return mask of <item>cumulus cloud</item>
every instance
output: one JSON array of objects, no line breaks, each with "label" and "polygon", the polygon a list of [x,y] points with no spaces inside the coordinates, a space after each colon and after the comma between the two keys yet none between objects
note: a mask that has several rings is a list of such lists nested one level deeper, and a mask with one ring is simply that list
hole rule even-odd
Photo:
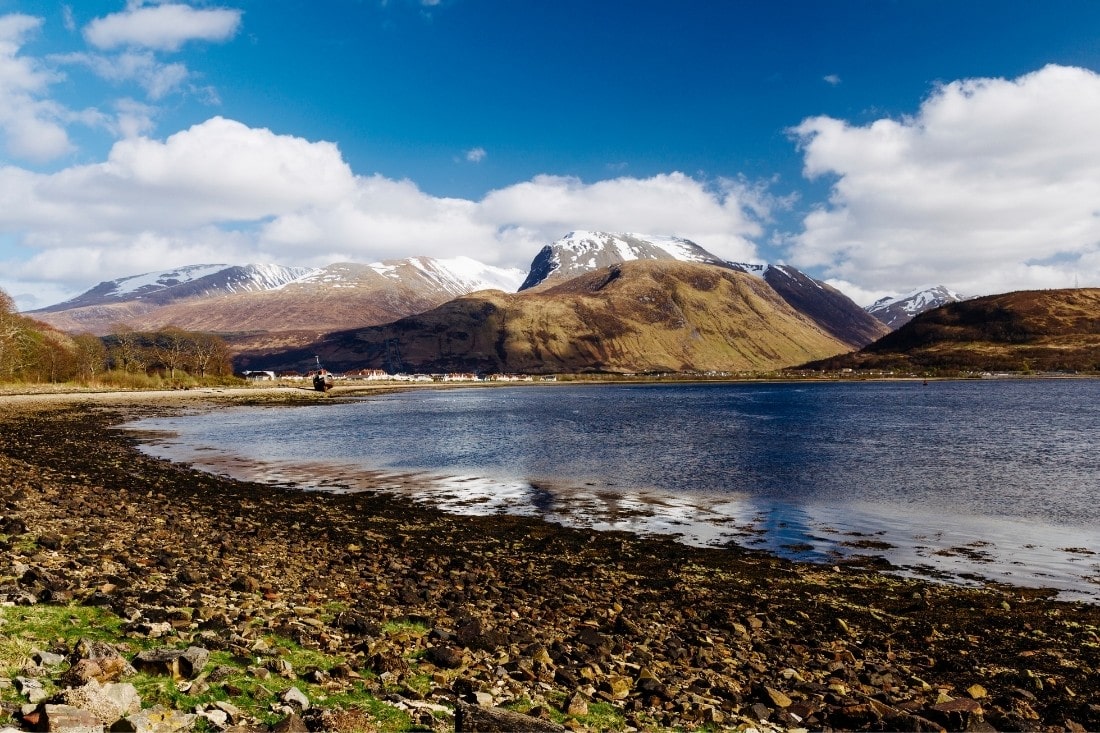
[{"label": "cumulus cloud", "polygon": [[479,163],[485,159],[487,155],[487,151],[482,147],[475,147],[466,152],[465,157],[468,162]]},{"label": "cumulus cloud", "polygon": [[[465,254],[495,265],[525,267],[540,247],[577,228],[682,235],[730,259],[752,259],[768,201],[763,187],[742,181],[703,182],[677,172],[646,178],[618,178],[587,183],[574,178],[544,176],[493,191],[479,201],[432,196],[409,181],[353,174],[335,145],[276,133],[217,117],[160,140],[137,136],[116,142],[105,161],[44,174],[9,166],[0,169],[0,232],[36,252],[29,261],[2,263],[9,280],[53,282],[53,288],[72,295],[100,281],[149,270],[208,261],[322,265],[341,260],[367,261],[423,255],[444,257]],[[136,106],[134,125],[143,126],[142,107]]]},{"label": "cumulus cloud", "polygon": [[838,75],[834,74],[829,74],[822,78],[828,84],[832,86],[836,86],[841,84],[842,80]]},{"label": "cumulus cloud", "polygon": [[804,157],[804,174],[810,178],[834,178],[828,203],[805,216],[802,232],[791,241],[790,258],[795,266],[824,268],[828,276],[866,293],[883,288],[900,291],[939,282],[972,295],[1021,288],[1072,287],[1076,276],[1081,285],[1100,285],[1096,269],[1087,266],[1100,258],[1100,148],[1100,75],[1085,69],[1052,65],[1013,80],[987,78],[962,80],[937,87],[912,118],[877,120],[861,127],[829,117],[808,118],[792,130]]},{"label": "cumulus cloud", "polygon": [[62,123],[66,113],[65,109],[46,97],[49,86],[59,78],[33,59],[22,56],[20,50],[26,37],[40,28],[42,22],[40,18],[19,14],[0,15],[0,128],[8,153],[15,157],[38,162],[52,160],[70,151],[73,147]]},{"label": "cumulus cloud", "polygon": [[197,9],[185,4],[168,3],[157,5],[132,4],[124,11],[93,20],[84,29],[85,39],[96,48],[107,50],[123,47],[138,47],[166,51],[176,51],[186,42],[195,40],[210,41],[224,41],[233,37],[240,26],[241,10],[225,8]]}]

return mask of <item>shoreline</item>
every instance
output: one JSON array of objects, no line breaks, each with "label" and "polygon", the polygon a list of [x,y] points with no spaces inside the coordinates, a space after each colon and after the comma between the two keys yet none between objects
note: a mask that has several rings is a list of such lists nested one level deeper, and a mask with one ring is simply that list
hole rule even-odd
[{"label": "shoreline", "polygon": [[[40,563],[70,562],[77,600],[103,585],[103,562],[127,558],[136,567],[168,552],[167,572],[127,577],[130,586],[113,589],[121,604],[176,606],[197,594],[237,608],[247,603],[266,612],[288,607],[342,603],[364,617],[355,630],[329,624],[327,634],[352,667],[377,676],[380,692],[407,696],[414,676],[426,674],[433,684],[419,696],[434,704],[527,702],[559,708],[576,693],[617,710],[623,728],[725,726],[867,729],[926,726],[959,729],[987,722],[997,728],[1100,729],[1100,683],[1093,672],[1100,664],[1100,607],[1049,600],[1045,591],[1003,586],[967,588],[887,576],[868,566],[806,566],[750,550],[691,548],[666,539],[572,529],[528,517],[450,515],[382,494],[320,495],[234,481],[144,456],[124,432],[102,429],[140,416],[229,404],[296,402],[295,395],[254,388],[231,394],[215,390],[46,399],[1,397],[0,473],[6,484],[27,494],[15,509],[34,533],[59,535],[59,558],[43,552]],[[407,618],[424,619],[432,634],[402,641],[402,650],[381,650],[377,626]],[[241,576],[261,576],[253,592],[229,590]],[[405,668],[386,676],[384,660],[396,653]],[[28,561],[13,545],[3,552],[9,563]],[[197,571],[181,582],[183,564]]]}]

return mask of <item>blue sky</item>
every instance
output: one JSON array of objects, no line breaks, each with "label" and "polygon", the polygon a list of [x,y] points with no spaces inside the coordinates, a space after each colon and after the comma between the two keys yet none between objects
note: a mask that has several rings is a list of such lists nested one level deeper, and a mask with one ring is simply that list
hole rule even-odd
[{"label": "blue sky", "polygon": [[246,0],[241,2],[0,0],[0,285],[25,309],[57,302],[105,279],[198,262],[272,262],[313,265],[423,255],[467,255],[501,267],[525,267],[540,247],[576,228],[687,236],[726,258],[787,262],[841,287],[859,302],[937,282],[974,294],[1030,287],[1100,286],[1100,3],[919,1],[751,2],[438,0]]}]

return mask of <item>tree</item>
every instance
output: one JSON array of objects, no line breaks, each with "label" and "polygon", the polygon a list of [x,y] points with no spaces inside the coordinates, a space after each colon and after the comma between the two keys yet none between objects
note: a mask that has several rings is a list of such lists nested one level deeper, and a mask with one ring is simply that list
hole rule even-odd
[{"label": "tree", "polygon": [[107,361],[107,350],[102,340],[92,334],[84,333],[74,337],[75,350],[73,359],[76,376],[84,382],[93,382],[98,374],[106,369]]},{"label": "tree", "polygon": [[231,373],[231,367],[228,348],[224,341],[220,338],[211,334],[193,333],[191,337],[191,348],[190,346],[192,373],[202,378],[209,376],[224,376]]},{"label": "tree", "polygon": [[120,369],[127,373],[146,372],[148,365],[148,359],[144,348],[142,336],[125,324],[115,324],[110,339],[109,360],[115,369]]},{"label": "tree", "polygon": [[153,352],[159,364],[168,370],[171,378],[175,380],[177,370],[184,370],[190,354],[190,344],[191,340],[185,332],[178,328],[171,326],[155,334],[153,341]]}]

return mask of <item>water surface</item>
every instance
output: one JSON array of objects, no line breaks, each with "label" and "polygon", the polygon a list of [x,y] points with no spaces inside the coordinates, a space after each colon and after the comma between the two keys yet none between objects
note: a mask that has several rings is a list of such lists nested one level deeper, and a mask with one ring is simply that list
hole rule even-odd
[{"label": "water surface", "polygon": [[169,432],[146,447],[147,451],[237,477],[305,488],[344,491],[368,488],[398,491],[450,511],[536,514],[571,525],[677,535],[685,542],[706,545],[742,544],[798,559],[828,562],[866,553],[886,558],[902,572],[967,582],[984,580],[1058,588],[1065,597],[1100,601],[1100,437],[1100,380],[984,380],[960,382],[843,383],[535,386],[408,391],[344,403],[288,408],[239,408],[204,415],[141,421],[132,427]]}]

